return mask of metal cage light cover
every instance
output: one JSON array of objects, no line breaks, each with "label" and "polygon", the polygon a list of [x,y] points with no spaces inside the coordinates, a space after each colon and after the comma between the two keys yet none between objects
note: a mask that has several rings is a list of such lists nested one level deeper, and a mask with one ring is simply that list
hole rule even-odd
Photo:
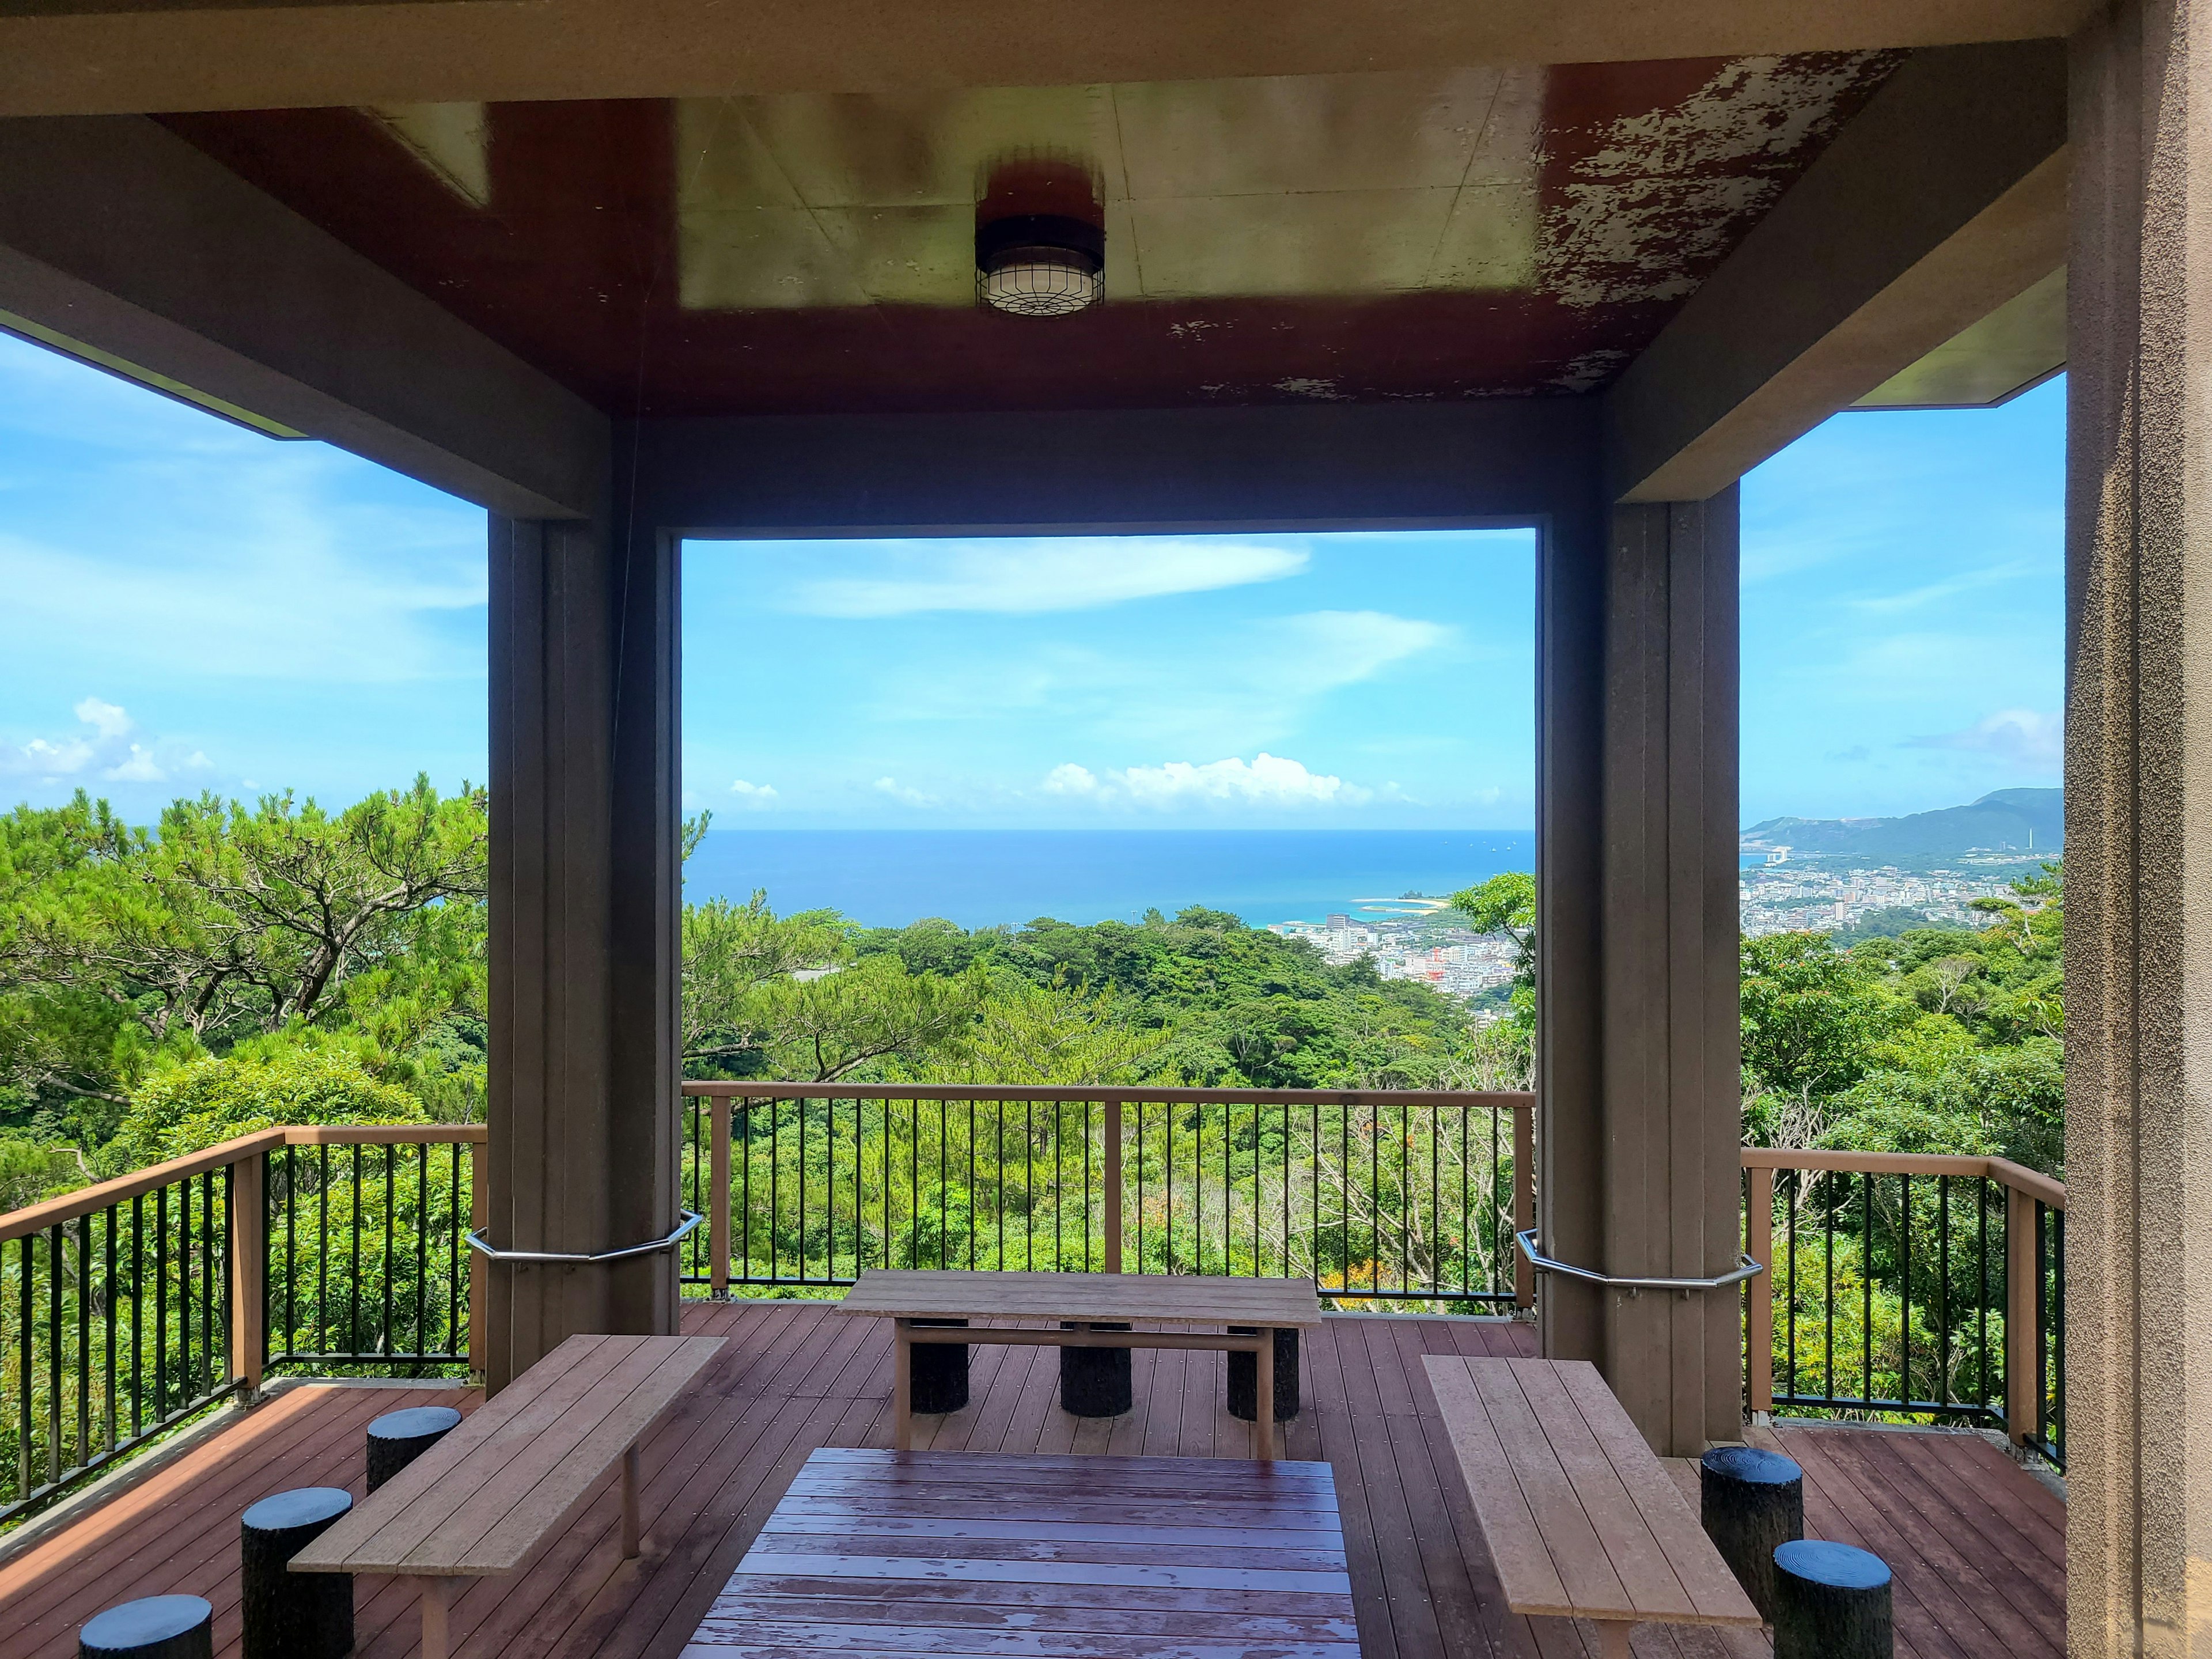
[{"label": "metal cage light cover", "polygon": [[1054,316],[1071,314],[1097,303],[1103,295],[1103,230],[1073,216],[1054,214],[1024,214],[999,218],[978,227],[975,236],[978,295],[989,307],[1016,316]]}]

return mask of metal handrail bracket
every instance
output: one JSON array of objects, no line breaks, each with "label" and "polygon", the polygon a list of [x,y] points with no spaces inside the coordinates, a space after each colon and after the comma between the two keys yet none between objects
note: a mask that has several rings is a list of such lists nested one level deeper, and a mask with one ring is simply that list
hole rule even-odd
[{"label": "metal handrail bracket", "polygon": [[483,1229],[470,1230],[465,1236],[469,1245],[489,1260],[576,1265],[607,1262],[672,1249],[704,1222],[707,1218],[700,1212],[684,1209],[678,1211],[684,1219],[665,1237],[617,1249],[586,1254],[500,1249],[482,1237]]},{"label": "metal handrail bracket", "polygon": [[1727,1273],[1708,1278],[1672,1278],[1609,1275],[1549,1257],[1542,1253],[1537,1241],[1537,1229],[1532,1228],[1516,1232],[1516,1243],[1534,1271],[1555,1273],[1634,1294],[1644,1290],[1668,1291],[1683,1293],[1732,1287],[1766,1271],[1765,1265],[1742,1253],[1738,1268]]}]

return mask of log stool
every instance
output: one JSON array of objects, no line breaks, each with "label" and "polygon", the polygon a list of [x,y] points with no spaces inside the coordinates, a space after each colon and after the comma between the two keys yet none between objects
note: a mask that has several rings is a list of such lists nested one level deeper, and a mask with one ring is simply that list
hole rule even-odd
[{"label": "log stool", "polygon": [[[910,1411],[918,1413],[945,1413],[959,1411],[969,1403],[969,1344],[909,1344]],[[916,1327],[966,1328],[969,1322],[964,1318],[915,1318],[908,1322]]]},{"label": "log stool", "polygon": [[1802,1470],[1794,1461],[1780,1454],[1747,1446],[1726,1446],[1706,1450],[1700,1462],[1701,1516],[1704,1529],[1766,1622],[1775,1623],[1775,1549],[1803,1536]]},{"label": "log stool", "polygon": [[397,1410],[376,1418],[368,1426],[367,1443],[367,1490],[372,1493],[461,1422],[461,1413],[451,1407],[427,1406]]},{"label": "log stool", "polygon": [[[1279,1424],[1297,1416],[1301,1402],[1299,1369],[1299,1331],[1295,1328],[1276,1328],[1273,1331],[1273,1419]],[[1257,1355],[1254,1352],[1230,1351],[1226,1356],[1226,1406],[1231,1416],[1250,1422],[1256,1419]],[[1258,1335],[1260,1328],[1231,1325],[1226,1328],[1230,1334]]]},{"label": "log stool", "polygon": [[[1073,1415],[1087,1418],[1109,1418],[1126,1413],[1133,1408],[1133,1395],[1131,1350],[1126,1347],[1063,1347],[1059,1350],[1060,1409]],[[1062,1330],[1125,1331],[1133,1328],[1127,1322],[1061,1321]]]},{"label": "log stool", "polygon": [[352,1509],[354,1500],[345,1489],[308,1487],[285,1492],[260,1500],[245,1511],[241,1522],[242,1650],[246,1659],[340,1659],[354,1648],[354,1590],[350,1573],[290,1573],[290,1559]]},{"label": "log stool", "polygon": [[1774,1625],[1774,1659],[1893,1659],[1891,1571],[1877,1556],[1840,1543],[1801,1540],[1783,1544],[1774,1553],[1777,1596]]},{"label": "log stool", "polygon": [[176,1595],[151,1597],[126,1602],[98,1613],[80,1629],[79,1659],[212,1659],[211,1605],[196,1595]]}]

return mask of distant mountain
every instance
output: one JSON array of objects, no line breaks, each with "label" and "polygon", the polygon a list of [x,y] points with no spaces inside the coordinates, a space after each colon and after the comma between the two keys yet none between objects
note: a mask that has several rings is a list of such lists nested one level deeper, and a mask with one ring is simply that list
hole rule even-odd
[{"label": "distant mountain", "polygon": [[1976,850],[2057,854],[2063,843],[2062,790],[2056,788],[2015,788],[1995,791],[1972,804],[1901,817],[1822,820],[1786,817],[1766,820],[1743,831],[1740,844],[1747,853],[1789,847],[1794,854],[1844,854],[1881,860],[1942,859]]}]

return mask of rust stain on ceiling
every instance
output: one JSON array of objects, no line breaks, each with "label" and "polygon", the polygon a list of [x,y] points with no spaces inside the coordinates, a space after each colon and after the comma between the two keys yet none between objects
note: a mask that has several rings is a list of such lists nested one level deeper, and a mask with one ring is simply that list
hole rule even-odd
[{"label": "rust stain on ceiling", "polygon": [[[1898,54],[1860,54],[955,92],[896,97],[830,95],[252,112],[167,117],[173,129],[490,335],[611,410],[647,413],[1157,406],[1202,403],[1459,398],[1585,392],[1604,385],[1650,339],[1895,66]],[[1075,160],[1097,179],[1107,236],[1106,303],[1066,319],[1006,319],[975,306],[972,257],[975,204],[994,165],[1026,155]]]}]

